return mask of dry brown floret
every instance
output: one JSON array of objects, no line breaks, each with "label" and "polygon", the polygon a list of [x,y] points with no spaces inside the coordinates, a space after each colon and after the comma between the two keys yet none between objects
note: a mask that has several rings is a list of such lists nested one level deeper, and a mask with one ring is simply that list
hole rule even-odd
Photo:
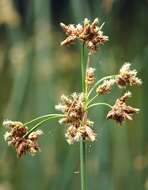
[{"label": "dry brown floret", "polygon": [[37,141],[38,141],[39,136],[43,134],[41,130],[39,130],[32,132],[29,135],[28,132],[28,128],[24,126],[24,124],[20,122],[15,121],[11,121],[7,120],[3,122],[3,125],[9,130],[4,134],[4,138],[6,142],[7,142],[9,146],[13,146],[16,150],[18,158],[19,157],[21,157],[28,152],[32,155],[36,154],[39,150],[40,152],[40,148]]},{"label": "dry brown floret", "polygon": [[117,78],[117,84],[122,87],[122,86],[131,85],[129,86],[137,85],[141,85],[142,83],[141,78],[140,80],[137,76],[137,72],[136,70],[132,70],[130,69],[131,65],[130,63],[125,63],[121,68],[119,72],[119,74]]},{"label": "dry brown floret", "polygon": [[131,97],[131,93],[129,92],[128,92],[124,94],[125,95],[116,100],[115,104],[112,107],[111,111],[109,111],[107,115],[107,119],[112,119],[116,121],[116,122],[121,124],[125,121],[128,120],[132,120],[132,117],[134,113],[138,113],[139,111],[139,109],[131,107],[132,106],[127,106],[125,102],[125,100],[126,102],[128,98]]},{"label": "dry brown floret", "polygon": [[81,24],[75,25],[72,24],[66,25],[62,23],[60,23],[60,24],[67,36],[67,37],[63,42],[62,40],[61,45],[70,45],[74,43],[76,39],[78,39],[84,42],[91,53],[95,52],[96,51],[98,46],[103,44],[108,41],[108,36],[106,36],[104,35],[102,29],[101,31],[103,24],[102,26],[98,26],[99,23],[98,18],[94,19],[95,20],[91,23],[87,18],[85,18],[82,25]]}]

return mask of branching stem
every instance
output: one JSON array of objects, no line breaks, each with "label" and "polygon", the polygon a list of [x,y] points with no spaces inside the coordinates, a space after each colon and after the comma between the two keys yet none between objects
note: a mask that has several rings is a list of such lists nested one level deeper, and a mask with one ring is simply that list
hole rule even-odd
[{"label": "branching stem", "polygon": [[[37,129],[41,125],[47,121],[51,120],[52,119],[63,117],[63,115],[62,114],[50,114],[50,115],[53,115],[51,116],[50,117],[48,116],[49,117],[39,122],[39,123],[38,123],[28,131],[28,133],[24,136],[24,138],[27,137],[30,133]],[[53,116],[54,115],[54,116]]]},{"label": "branching stem", "polygon": [[108,108],[112,108],[113,107],[109,104],[102,102],[98,103],[90,104],[92,105],[88,106],[88,109],[95,106],[104,105],[110,107]]},{"label": "branching stem", "polygon": [[94,97],[87,102],[87,106],[98,97],[98,95],[97,93]]},{"label": "branching stem", "polygon": [[61,117],[65,115],[61,114],[46,114],[48,115],[44,115],[36,118],[28,122],[24,123],[25,127],[26,126],[32,123],[45,118],[49,118],[52,117],[57,116]]}]

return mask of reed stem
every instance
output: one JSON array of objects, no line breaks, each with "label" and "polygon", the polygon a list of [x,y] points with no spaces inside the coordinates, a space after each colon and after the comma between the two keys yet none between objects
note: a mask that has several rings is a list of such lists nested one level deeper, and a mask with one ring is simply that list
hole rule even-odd
[{"label": "reed stem", "polygon": [[86,164],[87,166],[86,161],[86,145],[85,140],[81,139],[80,144],[80,164],[81,178],[81,190],[87,190],[87,184],[86,169]]},{"label": "reed stem", "polygon": [[82,89],[83,93],[85,90],[85,81],[84,76],[85,78],[84,73],[84,43],[82,44],[81,53],[81,77]]},{"label": "reed stem", "polygon": [[[81,182],[81,190],[87,190],[87,183],[86,168],[86,143],[84,139],[82,138],[80,142],[80,166]],[[81,70],[82,84],[82,88],[83,92],[85,95],[86,97],[85,90],[86,90],[85,85],[85,73],[84,75],[85,71],[84,73],[85,68],[84,61],[84,42],[81,49]]]}]

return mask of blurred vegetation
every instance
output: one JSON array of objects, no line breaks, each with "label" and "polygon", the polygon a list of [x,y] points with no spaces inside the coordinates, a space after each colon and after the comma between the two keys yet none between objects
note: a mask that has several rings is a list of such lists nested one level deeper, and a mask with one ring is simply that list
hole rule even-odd
[{"label": "blurred vegetation", "polygon": [[[93,61],[97,68],[97,75],[100,76],[115,73],[125,61],[132,62],[143,81],[142,87],[133,89],[133,98],[130,103],[134,106],[140,107],[141,111],[139,115],[135,116],[134,121],[124,124],[124,127],[116,127],[115,123],[110,121],[106,121],[106,109],[95,109],[91,113],[91,117],[96,121],[95,128],[98,134],[97,141],[88,147],[88,173],[89,189],[94,190],[148,190],[148,130],[147,126],[148,100],[148,70],[147,66],[148,56],[148,24],[147,20],[148,16],[148,0],[95,0],[91,1],[87,0],[60,0],[0,0],[0,123],[7,118],[17,120],[27,121],[34,117],[54,111],[54,104],[57,103],[59,96],[63,93],[67,94],[80,89],[80,66],[79,61],[80,59],[79,46],[67,48],[61,47],[59,45],[64,36],[58,22],[71,23],[77,23],[81,21],[86,17],[92,19],[99,16],[100,22],[106,22],[104,27],[105,33],[110,36],[110,41],[94,56]],[[44,127],[45,134],[40,141],[42,152],[35,157],[26,156],[20,160],[17,159],[14,151],[5,144],[3,138],[4,129],[1,126],[0,135],[0,190],[29,190],[33,189],[40,190],[72,190],[80,188],[79,161],[79,145],[68,146],[64,138],[64,129],[59,126],[57,122],[53,122]],[[115,92],[106,100],[113,105],[115,99],[122,91]]]}]

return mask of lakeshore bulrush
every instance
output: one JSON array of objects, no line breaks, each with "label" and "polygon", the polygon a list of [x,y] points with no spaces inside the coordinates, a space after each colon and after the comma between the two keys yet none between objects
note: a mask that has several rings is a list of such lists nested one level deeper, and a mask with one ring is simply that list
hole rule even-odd
[{"label": "lakeshore bulrush", "polygon": [[[65,137],[69,145],[80,141],[80,162],[81,184],[81,189],[86,190],[87,183],[86,180],[86,141],[92,142],[96,140],[97,136],[94,129],[93,130],[94,123],[89,117],[88,110],[96,106],[101,109],[101,105],[107,106],[109,110],[105,118],[114,120],[121,125],[128,120],[132,120],[134,114],[139,112],[139,109],[133,107],[126,104],[127,100],[132,96],[131,92],[125,92],[121,97],[117,97],[114,105],[104,102],[99,102],[99,96],[107,95],[112,92],[114,86],[125,89],[129,86],[137,86],[142,84],[142,80],[138,78],[136,70],[131,70],[131,63],[124,63],[118,73],[110,76],[106,76],[96,81],[97,76],[96,78],[95,74],[97,70],[93,65],[93,63],[90,64],[90,60],[94,53],[100,51],[100,47],[109,41],[109,37],[103,33],[102,28],[103,30],[104,23],[100,25],[97,17],[92,22],[86,18],[85,18],[83,22],[76,25],[72,24],[68,24],[60,23],[61,26],[67,37],[61,43],[62,46],[66,46],[73,45],[78,41],[82,43],[81,60],[81,64],[82,92],[74,92],[69,95],[62,95],[58,105],[55,106],[55,109],[62,113],[56,113],[44,115],[34,119],[26,123],[15,121],[5,120],[3,123],[4,127],[8,130],[4,135],[4,138],[8,145],[14,147],[16,151],[18,157],[21,157],[27,153],[34,155],[41,150],[38,144],[38,137],[44,133],[40,130],[37,130],[38,127],[44,126],[46,121],[47,122],[53,119],[58,119],[60,124],[66,126]],[[86,46],[88,54],[88,59],[86,63],[84,63],[84,50]],[[33,125],[33,127],[29,127]]]}]

